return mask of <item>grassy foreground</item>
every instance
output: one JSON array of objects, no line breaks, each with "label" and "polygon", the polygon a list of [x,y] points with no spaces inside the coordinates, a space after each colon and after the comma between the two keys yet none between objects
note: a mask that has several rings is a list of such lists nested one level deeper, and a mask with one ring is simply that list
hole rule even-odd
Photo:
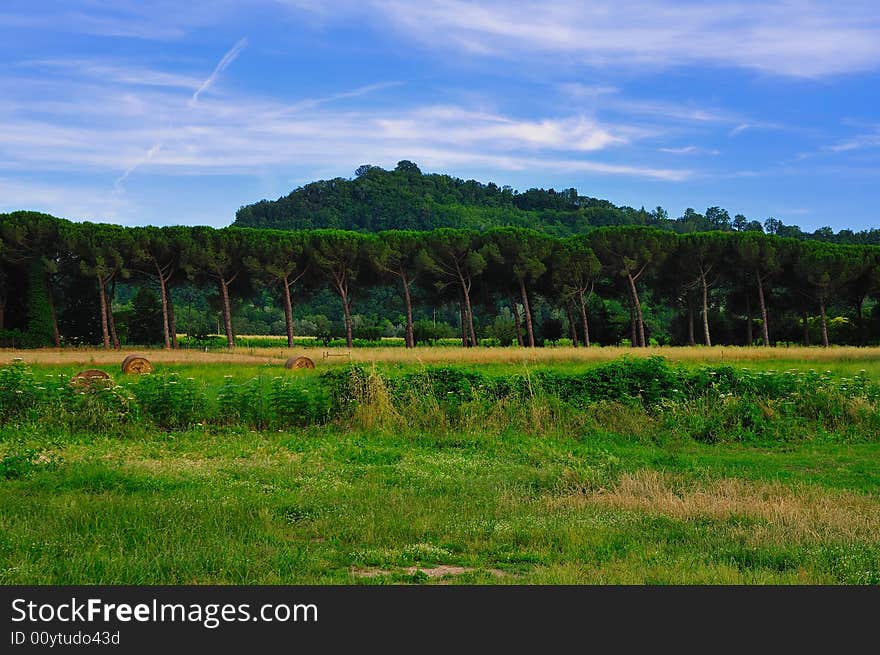
[{"label": "grassy foreground", "polygon": [[[598,377],[576,377],[587,365],[555,364],[549,369],[569,378],[547,377],[546,389],[486,397],[460,384],[511,383],[521,378],[461,377],[435,370],[432,386],[407,389],[422,369],[386,363],[353,404],[325,418],[294,425],[273,420],[255,425],[245,414],[223,421],[223,385],[231,386],[227,364],[200,362],[165,366],[215,389],[202,401],[216,408],[179,428],[160,427],[143,411],[132,418],[64,415],[63,407],[51,415],[38,407],[7,416],[0,430],[0,584],[150,583],[357,584],[424,582],[496,584],[563,583],[880,583],[880,435],[877,431],[876,369],[867,361],[867,379],[858,384],[831,376],[790,380],[756,387],[740,384],[733,396],[713,383],[702,393],[671,394],[662,385],[634,399],[618,396],[578,403]],[[34,367],[35,386],[71,364]],[[321,372],[289,373],[305,386],[320,384]],[[261,366],[234,371],[240,390]],[[668,375],[668,370],[635,367],[637,374]],[[562,382],[581,384],[571,398]],[[498,365],[492,375],[520,369]]]}]

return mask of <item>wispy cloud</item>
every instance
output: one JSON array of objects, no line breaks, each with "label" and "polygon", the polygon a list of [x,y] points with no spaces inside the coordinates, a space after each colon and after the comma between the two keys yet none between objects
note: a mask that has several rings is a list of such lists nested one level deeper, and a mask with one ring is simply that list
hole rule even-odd
[{"label": "wispy cloud", "polygon": [[180,2],[176,0],[116,0],[109,2],[94,0],[42,0],[38,3],[7,0],[0,9],[0,27],[6,26],[18,29],[29,29],[51,34],[72,33],[112,39],[132,39],[146,41],[172,41],[181,39],[195,28],[216,24],[236,9],[236,0],[214,0],[210,2]]},{"label": "wispy cloud", "polygon": [[712,156],[721,155],[720,150],[716,149],[708,149],[693,145],[681,147],[671,147],[659,148],[660,152],[679,155],[703,154],[714,155]]},{"label": "wispy cloud", "polygon": [[859,134],[830,146],[827,149],[833,152],[839,153],[880,147],[880,124],[867,132]]},{"label": "wispy cloud", "polygon": [[[67,97],[12,99],[0,112],[0,153],[7,165],[34,170],[90,170],[98,172],[117,170],[120,157],[128,162],[117,183],[125,182],[134,170],[146,167],[151,173],[208,175],[213,174],[254,174],[307,163],[313,167],[349,167],[362,162],[393,165],[400,158],[410,158],[428,166],[451,169],[458,165],[501,170],[541,169],[672,180],[687,179],[690,170],[640,163],[623,150],[646,136],[638,128],[602,122],[582,114],[528,118],[457,105],[371,106],[343,109],[333,106],[333,102],[394,87],[398,82],[381,82],[294,102],[248,97],[227,92],[204,96],[195,104],[177,88],[154,89],[146,96],[126,88],[94,87],[85,95],[73,83]],[[85,115],[89,120],[73,125],[64,116]],[[168,122],[167,116],[186,118]]]},{"label": "wispy cloud", "polygon": [[750,127],[773,128],[777,126],[767,122],[754,120],[736,112],[713,106],[707,106],[688,101],[674,102],[636,97],[625,95],[619,88],[607,86],[592,86],[575,83],[566,83],[559,87],[564,96],[589,109],[595,113],[613,112],[623,114],[633,118],[637,117],[665,123],[676,123],[686,125],[735,125],[734,131],[741,131]]},{"label": "wispy cloud", "polygon": [[87,80],[96,80],[103,84],[108,84],[189,89],[198,89],[202,82],[197,76],[153,69],[142,65],[123,62],[110,62],[106,60],[84,59],[45,59],[19,62],[15,67],[19,69],[39,71],[62,79],[81,78]]},{"label": "wispy cloud", "polygon": [[729,137],[735,137],[747,131],[754,130],[774,130],[787,129],[780,125],[772,122],[754,121],[745,121],[738,124],[731,130],[727,133]]},{"label": "wispy cloud", "polygon": [[560,0],[551,4],[534,1],[511,3],[500,0],[467,1],[463,0],[373,0],[368,3],[380,21],[390,21],[399,31],[429,47],[451,51],[450,45],[474,54],[511,58],[565,55],[589,65],[637,67],[645,69],[669,66],[716,65],[751,69],[779,75],[815,77],[880,68],[880,17],[873,2],[862,0],[840,0],[832,4],[818,0],[768,0],[760,2],[682,2],[678,0]]}]

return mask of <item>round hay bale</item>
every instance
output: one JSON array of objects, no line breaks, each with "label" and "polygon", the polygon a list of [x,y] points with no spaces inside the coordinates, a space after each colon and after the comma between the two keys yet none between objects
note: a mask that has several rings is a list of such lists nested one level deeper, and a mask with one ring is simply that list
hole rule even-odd
[{"label": "round hay bale", "polygon": [[285,364],[286,369],[300,368],[311,369],[315,368],[314,362],[310,358],[303,356],[296,356],[288,359]]},{"label": "round hay bale", "polygon": [[107,386],[112,381],[108,373],[98,369],[89,369],[80,372],[73,376],[70,381],[70,385],[76,388],[86,390],[90,390]]},{"label": "round hay bale", "polygon": [[141,355],[130,354],[123,359],[122,366],[122,371],[127,374],[144,374],[153,372],[153,367],[150,361]]}]

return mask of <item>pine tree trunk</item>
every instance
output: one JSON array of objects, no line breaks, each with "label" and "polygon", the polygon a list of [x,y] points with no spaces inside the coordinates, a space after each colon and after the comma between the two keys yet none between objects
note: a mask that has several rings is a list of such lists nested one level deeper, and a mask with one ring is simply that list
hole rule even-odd
[{"label": "pine tree trunk", "polygon": [[821,323],[822,337],[823,347],[829,347],[829,343],[827,325],[827,321],[825,303],[824,298],[820,302],[820,309]]},{"label": "pine tree trunk", "polygon": [[803,342],[805,346],[810,346],[811,342],[809,329],[808,318],[806,311],[802,311],[801,315],[802,321],[802,328]]},{"label": "pine tree trunk", "polygon": [[508,293],[508,297],[513,315],[517,338],[517,342],[520,347],[524,345],[520,317],[518,308],[512,293]]},{"label": "pine tree trunk", "polygon": [[711,342],[708,318],[708,287],[705,272],[701,269],[702,297],[703,310],[702,308],[703,320],[704,342],[706,346],[712,346]]},{"label": "pine tree trunk", "polygon": [[863,313],[863,308],[865,297],[860,297],[857,303],[857,319],[858,341],[859,346],[865,346],[865,335]]},{"label": "pine tree trunk", "polygon": [[406,319],[405,342],[407,348],[414,348],[415,345],[413,320],[412,303],[409,285],[409,281],[405,274],[401,274],[406,310]]},{"label": "pine tree trunk", "polygon": [[526,287],[523,279],[519,280],[521,296],[523,304],[527,335],[528,339],[528,345],[531,349],[535,347],[535,342],[532,318]]},{"label": "pine tree trunk", "polygon": [[566,308],[570,331],[570,335],[572,342],[573,347],[577,348],[579,344],[578,343],[578,338],[576,326],[574,319],[571,300],[566,303]]},{"label": "pine tree trunk", "polygon": [[770,347],[769,332],[768,317],[763,288],[763,282],[759,271],[756,271],[757,286],[762,319],[762,327],[764,346]]},{"label": "pine tree trunk", "polygon": [[117,350],[121,348],[117,333],[112,306],[113,297],[115,296],[115,282],[114,282],[109,293],[107,295],[106,305],[108,321],[113,348]]},{"label": "pine tree trunk", "polygon": [[641,347],[646,347],[647,344],[645,334],[645,330],[643,314],[634,279],[631,274],[627,273],[627,276],[629,281],[634,304],[638,331],[639,345]]},{"label": "pine tree trunk", "polygon": [[55,347],[57,348],[61,346],[59,329],[57,320],[57,316],[50,276],[47,275],[46,280],[46,287],[47,299],[50,311],[53,333],[53,342]]},{"label": "pine tree trunk", "polygon": [[464,294],[460,291],[460,298],[459,302],[460,314],[460,320],[462,344],[465,348],[469,346],[469,342],[467,330],[467,323],[465,313]]},{"label": "pine tree trunk", "polygon": [[103,347],[106,349],[110,349],[110,337],[107,316],[107,306],[104,281],[102,277],[99,274],[97,277],[98,281],[101,319],[101,323],[103,342]]},{"label": "pine tree trunk", "polygon": [[585,347],[590,347],[590,335],[589,326],[586,308],[586,303],[582,292],[580,295],[580,306],[584,340]]},{"label": "pine tree trunk", "polygon": [[349,349],[353,348],[353,343],[352,322],[349,299],[347,291],[342,290],[340,293],[343,305],[346,330],[346,344]]},{"label": "pine tree trunk", "polygon": [[630,293],[629,303],[631,336],[631,348],[638,348],[638,335],[636,317],[632,296]]},{"label": "pine tree trunk", "polygon": [[746,297],[747,325],[746,328],[746,346],[753,346],[753,321],[751,304],[750,297],[747,292]]},{"label": "pine tree trunk", "polygon": [[469,293],[469,288],[465,286],[463,278],[461,281],[465,299],[466,313],[468,321],[469,337],[471,346],[476,346],[477,344],[474,327],[472,306]]},{"label": "pine tree trunk", "polygon": [[173,299],[171,291],[171,287],[167,287],[167,292],[168,302],[167,306],[168,312],[168,326],[170,334],[172,349],[178,349],[175,314],[174,311]]},{"label": "pine tree trunk", "polygon": [[285,322],[288,348],[293,348],[294,344],[294,329],[291,297],[290,290],[290,285],[286,274],[281,279],[283,307],[285,318]]},{"label": "pine tree trunk", "polygon": [[688,314],[688,346],[694,346],[695,344],[694,312],[693,307],[693,302],[689,292],[687,293]]},{"label": "pine tree trunk", "polygon": [[162,308],[163,324],[163,331],[164,349],[170,349],[171,347],[168,311],[168,303],[166,283],[164,275],[157,261],[155,262],[160,288],[160,295]]},{"label": "pine tree trunk", "polygon": [[222,303],[224,326],[226,334],[228,349],[232,350],[235,346],[234,337],[231,319],[231,306],[228,289],[228,285],[225,279],[220,276],[220,286]]}]

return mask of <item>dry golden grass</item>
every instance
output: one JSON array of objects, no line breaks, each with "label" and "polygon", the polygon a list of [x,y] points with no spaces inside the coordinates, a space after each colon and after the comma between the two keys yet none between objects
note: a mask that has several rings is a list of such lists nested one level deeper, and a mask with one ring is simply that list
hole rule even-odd
[{"label": "dry golden grass", "polygon": [[[372,362],[430,364],[452,363],[473,364],[535,364],[604,362],[624,355],[645,357],[657,354],[676,361],[711,362],[753,362],[779,360],[794,360],[820,363],[880,361],[880,348],[838,347],[823,348],[791,347],[770,348],[725,346],[711,347],[653,347],[638,349],[624,347],[560,348],[502,348],[420,347],[410,350],[401,347],[344,349],[316,347],[310,348],[238,348],[232,351],[214,350],[207,352],[193,349],[172,351],[138,348],[116,351],[99,348],[81,348],[24,350],[0,349],[0,362],[7,363],[18,357],[28,363],[58,365],[89,364],[104,365],[120,363],[127,354],[142,353],[155,363],[176,363],[193,365],[223,363],[264,364],[281,364],[291,355],[304,354],[324,366],[354,361],[368,363]],[[336,356],[324,358],[325,353]]]},{"label": "dry golden grass", "polygon": [[751,525],[747,528],[752,539],[763,541],[791,540],[818,541],[831,538],[853,540],[880,541],[880,498],[843,491],[836,491],[803,485],[790,486],[779,483],[758,482],[727,478],[702,482],[689,481],[682,477],[651,470],[643,470],[622,475],[616,484],[606,489],[576,489],[548,501],[552,507],[600,506],[605,508],[661,515],[680,520],[709,519],[723,521],[740,517],[759,521],[759,525]]},{"label": "dry golden grass", "polygon": [[231,351],[170,350],[138,348],[134,349],[108,350],[101,348],[46,348],[29,350],[0,349],[0,361],[4,364],[20,359],[29,364],[50,365],[120,365],[127,354],[142,354],[154,363],[198,365],[207,364],[263,364],[268,363],[283,364],[291,351],[283,351],[279,349],[238,349]]},{"label": "dry golden grass", "polygon": [[641,349],[609,346],[605,347],[583,348],[564,347],[554,348],[494,348],[426,347],[408,350],[404,348],[368,348],[351,350],[353,361],[370,362],[477,363],[535,364],[573,362],[601,362],[615,359],[625,355],[646,357],[657,354],[676,361],[705,361],[710,362],[790,359],[815,361],[880,360],[880,348],[835,347],[826,349],[812,348],[704,347],[653,347]]}]

